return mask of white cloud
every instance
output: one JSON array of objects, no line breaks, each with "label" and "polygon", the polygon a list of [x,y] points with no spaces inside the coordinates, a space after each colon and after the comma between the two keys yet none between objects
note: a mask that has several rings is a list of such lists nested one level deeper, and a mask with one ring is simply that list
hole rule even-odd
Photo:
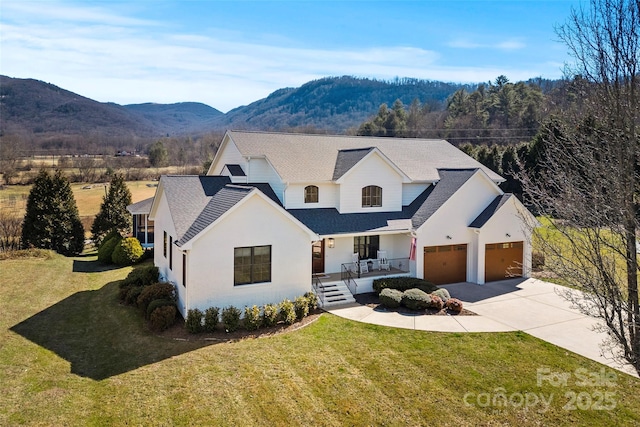
[{"label": "white cloud", "polygon": [[[313,79],[329,76],[350,75],[388,79],[396,77],[410,77],[449,81],[475,82],[491,80],[501,74],[507,74],[512,81],[544,74],[544,69],[534,70],[441,66],[441,54],[431,50],[408,46],[379,46],[360,49],[304,49],[282,41],[273,44],[273,38],[257,43],[242,42],[222,32],[212,31],[204,35],[172,31],[163,23],[132,18],[96,7],[76,7],[55,3],[56,7],[31,2],[19,3],[10,2],[3,5],[0,30],[1,50],[0,73],[15,77],[36,78],[103,102],[129,103],[199,101],[224,111],[255,101],[282,87],[295,87]],[[516,40],[507,40],[493,46],[499,49],[518,49],[525,46]],[[467,48],[480,46],[459,39],[454,45]]]},{"label": "white cloud", "polygon": [[464,38],[459,38],[453,40],[448,43],[448,46],[453,48],[470,49],[491,49],[507,51],[518,50],[523,49],[527,47],[525,43],[518,39],[512,39],[496,42],[486,42],[482,43]]}]

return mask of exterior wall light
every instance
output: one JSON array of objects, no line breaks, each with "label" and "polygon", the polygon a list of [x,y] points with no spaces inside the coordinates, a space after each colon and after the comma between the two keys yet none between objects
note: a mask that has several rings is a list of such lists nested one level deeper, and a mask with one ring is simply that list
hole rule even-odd
[{"label": "exterior wall light", "polygon": [[508,233],[506,233],[506,237],[509,238],[512,236]]},{"label": "exterior wall light", "polygon": [[449,240],[450,240],[453,238],[449,235],[448,235],[445,237]]},{"label": "exterior wall light", "polygon": [[333,238],[329,238],[328,241],[328,247],[330,248],[334,248],[335,246],[335,240]]}]

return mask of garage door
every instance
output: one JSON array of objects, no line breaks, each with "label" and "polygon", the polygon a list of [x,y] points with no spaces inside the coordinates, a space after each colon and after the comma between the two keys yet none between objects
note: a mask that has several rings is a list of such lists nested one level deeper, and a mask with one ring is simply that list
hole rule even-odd
[{"label": "garage door", "polygon": [[523,247],[523,242],[511,242],[509,243],[503,243],[487,244],[485,247],[485,281],[488,282],[514,277],[522,277]]},{"label": "garage door", "polygon": [[442,284],[462,282],[466,281],[467,255],[467,244],[462,245],[452,245],[424,247],[424,279],[436,284]]}]

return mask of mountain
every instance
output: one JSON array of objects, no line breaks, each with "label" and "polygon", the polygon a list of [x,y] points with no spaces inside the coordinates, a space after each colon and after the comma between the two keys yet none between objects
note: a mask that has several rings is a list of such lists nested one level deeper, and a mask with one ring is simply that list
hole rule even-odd
[{"label": "mountain", "polygon": [[125,105],[124,108],[150,122],[155,129],[172,134],[186,134],[196,132],[205,132],[211,129],[209,124],[225,115],[222,112],[205,104],[193,102],[181,102],[183,103],[165,104],[160,104],[150,103]]},{"label": "mountain", "polygon": [[280,130],[288,128],[307,127],[325,130],[331,133],[344,133],[347,129],[358,126],[364,121],[376,114],[380,105],[386,102],[390,107],[396,99],[400,99],[405,105],[409,105],[416,98],[423,104],[429,104],[434,109],[441,109],[449,96],[461,88],[474,90],[476,85],[466,85],[414,79],[397,79],[391,82],[343,76],[319,79],[305,84],[298,88],[286,88],[274,92],[266,98],[228,112],[221,121],[216,122],[225,127],[237,129]]},{"label": "mountain", "polygon": [[98,102],[50,84],[32,79],[22,79],[0,76],[0,135],[14,135],[20,137],[28,150],[55,150],[73,152],[102,152],[102,147],[134,147],[142,149],[156,138],[167,136],[196,136],[228,129],[281,130],[301,129],[343,133],[375,115],[381,103],[392,104],[397,99],[408,105],[415,99],[436,109],[442,109],[447,98],[460,88],[474,90],[475,86],[411,79],[397,79],[391,82],[343,76],[319,79],[295,88],[280,89],[263,99],[232,110],[225,114],[205,104],[190,102],[171,104],[144,104],[122,105]]}]

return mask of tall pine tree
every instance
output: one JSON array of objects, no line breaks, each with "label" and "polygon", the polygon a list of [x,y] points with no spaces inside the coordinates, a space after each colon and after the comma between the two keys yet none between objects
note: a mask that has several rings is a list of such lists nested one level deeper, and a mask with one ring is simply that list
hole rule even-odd
[{"label": "tall pine tree", "polygon": [[107,194],[103,199],[99,213],[95,217],[91,230],[93,239],[96,245],[100,245],[104,237],[110,232],[115,230],[122,235],[126,234],[130,231],[132,224],[132,217],[126,208],[132,201],[131,193],[126,184],[122,174],[114,174]]},{"label": "tall pine tree", "polygon": [[81,253],[84,247],[84,229],[80,220],[76,203],[68,181],[58,169],[52,177],[46,170],[41,170],[28,197],[25,217],[23,222],[22,235],[22,243],[24,247],[33,247],[53,250],[64,255],[71,255]]}]

